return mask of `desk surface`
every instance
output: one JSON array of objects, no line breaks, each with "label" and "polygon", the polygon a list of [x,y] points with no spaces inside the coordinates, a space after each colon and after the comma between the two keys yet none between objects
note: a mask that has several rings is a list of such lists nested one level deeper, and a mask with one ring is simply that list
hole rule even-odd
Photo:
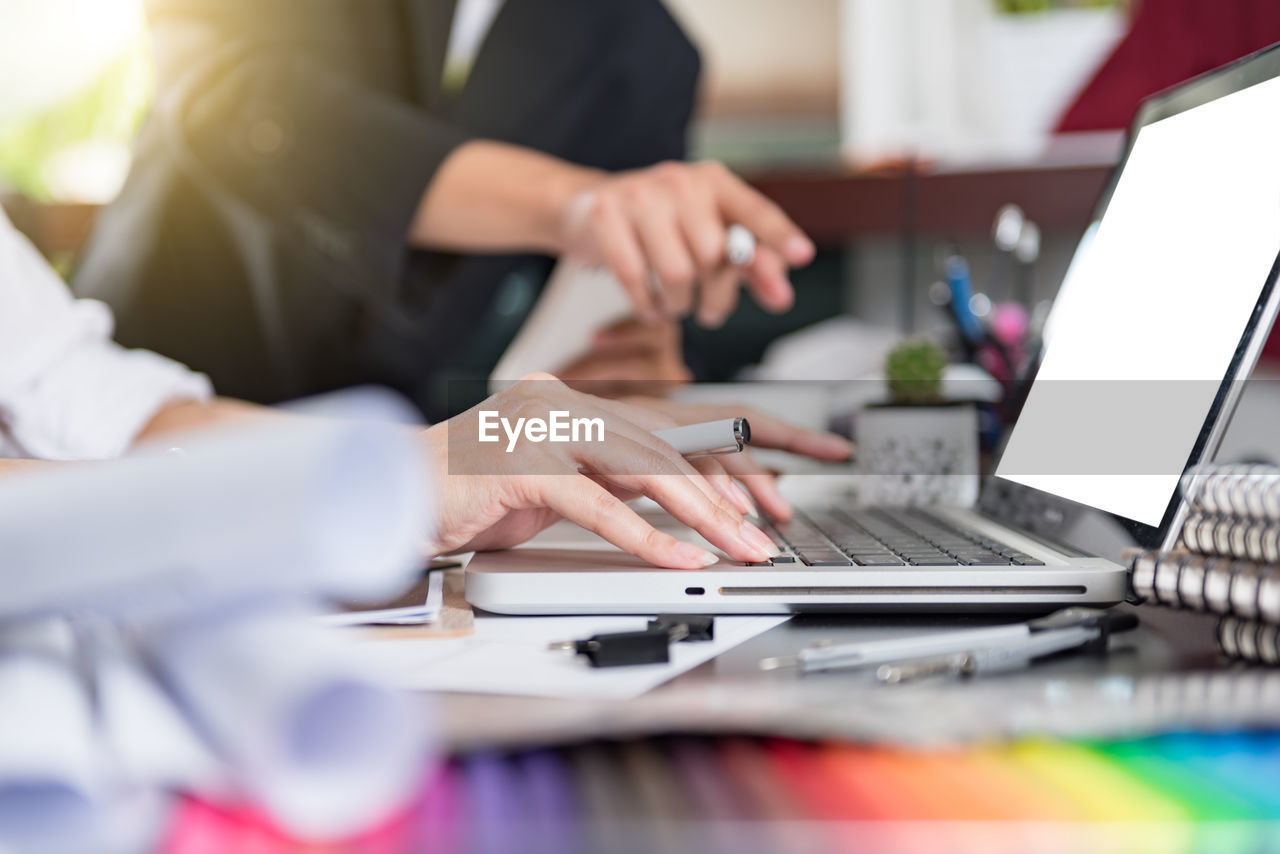
[{"label": "desk surface", "polygon": [[1044,662],[1022,672],[965,681],[936,679],[900,686],[879,685],[869,673],[847,672],[801,676],[793,671],[763,672],[757,665],[762,657],[792,653],[817,640],[856,641],[933,629],[970,627],[1010,621],[976,616],[800,615],[633,701],[595,702],[458,694],[439,694],[432,700],[447,743],[456,747],[569,743],[592,737],[624,737],[675,732],[736,732],[933,745],[1034,734],[1130,734],[1167,728],[1204,711],[1198,697],[1207,690],[1205,678],[1235,680],[1214,690],[1245,696],[1231,711],[1246,717],[1258,712],[1247,701],[1262,690],[1257,680],[1273,683],[1280,674],[1238,669],[1215,670],[1213,677],[1193,676],[1216,666],[1212,617],[1142,607],[1140,629],[1114,639],[1110,656],[1071,655]]},{"label": "desk surface", "polygon": [[[902,850],[1007,852],[1118,851],[1271,851],[1280,823],[1280,803],[1274,787],[1280,740],[1274,733],[1183,733],[1143,740],[1016,739],[999,745],[986,739],[965,749],[919,750],[851,744],[833,736],[910,736],[913,722],[959,722],[973,734],[1050,723],[1055,707],[1088,736],[1096,708],[1157,709],[1177,685],[1160,676],[1208,662],[1208,619],[1144,608],[1145,625],[1107,659],[1063,658],[1024,673],[966,683],[894,688],[875,686],[848,674],[801,679],[757,670],[759,657],[794,650],[816,638],[851,638],[979,622],[876,617],[800,617],[637,700],[608,704],[440,694],[434,701],[455,746],[505,746],[468,752],[436,768],[405,814],[350,845],[323,846],[335,852],[611,852],[698,851],[704,854]],[[173,823],[164,854],[197,854],[217,850],[315,851],[314,845],[293,844],[251,815],[190,802]],[[1236,698],[1211,677],[1199,683],[1215,703],[1231,705]],[[785,733],[788,727],[812,740],[699,736]],[[1268,681],[1271,712],[1280,707],[1280,684]],[[1243,670],[1226,673],[1239,682],[1270,678]],[[1164,679],[1153,693],[1133,687],[1146,678]],[[1056,702],[1074,691],[1089,702],[1072,706]]]},{"label": "desk surface", "polygon": [[[1015,619],[971,616],[805,615],[754,638],[636,700],[616,704],[444,693],[433,698],[446,740],[454,745],[558,743],[599,736],[722,731],[906,742],[961,741],[1034,733],[1118,735],[1196,725],[1260,722],[1280,726],[1280,671],[1220,668],[1213,637],[1214,617],[1151,607],[1139,608],[1140,629],[1116,638],[1111,655],[1100,659],[1077,655],[1040,663],[1026,671],[963,682],[936,680],[901,686],[879,686],[868,674],[838,673],[800,677],[793,672],[761,672],[757,663],[764,657],[793,653],[816,640],[854,641],[929,628],[974,626]],[[1280,382],[1272,371],[1257,371],[1247,387],[1218,456],[1224,460],[1275,456],[1274,426],[1280,419]],[[1214,716],[1223,712],[1236,716],[1225,721]]]}]

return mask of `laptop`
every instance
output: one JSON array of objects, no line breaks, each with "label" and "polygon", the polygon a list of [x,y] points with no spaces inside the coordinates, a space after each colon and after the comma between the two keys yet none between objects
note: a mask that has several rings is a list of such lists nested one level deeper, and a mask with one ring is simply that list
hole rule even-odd
[{"label": "laptop", "polygon": [[[654,568],[601,542],[586,548],[525,548],[475,555],[466,572],[466,597],[477,608],[508,614],[637,613],[785,613],[807,611],[1039,611],[1074,605],[1107,605],[1124,599],[1127,581],[1116,543],[1171,547],[1184,513],[1177,488],[1186,467],[1212,458],[1280,305],[1276,283],[1280,227],[1280,50],[1277,45],[1144,101],[1130,131],[1126,151],[1073,258],[1045,327],[1044,341],[997,463],[974,507],[890,508],[841,505],[802,508],[788,525],[768,526],[783,555],[765,565],[747,565],[726,559],[701,572]],[[668,519],[664,528],[695,542],[698,535]]]}]

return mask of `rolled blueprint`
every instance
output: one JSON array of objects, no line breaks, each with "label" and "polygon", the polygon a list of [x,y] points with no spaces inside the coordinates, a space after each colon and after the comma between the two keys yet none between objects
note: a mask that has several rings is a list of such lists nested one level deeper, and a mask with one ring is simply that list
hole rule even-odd
[{"label": "rolled blueprint", "polygon": [[133,787],[118,777],[103,751],[88,689],[78,670],[71,634],[60,620],[44,620],[35,625],[7,626],[0,632],[0,850],[36,854],[44,852],[135,850],[159,829],[161,798],[157,793]]},{"label": "rolled blueprint", "polygon": [[90,622],[81,615],[77,620],[88,669],[91,673],[97,712],[99,741],[116,774],[128,783],[141,787],[172,791],[198,792],[216,797],[230,793],[229,771],[182,709],[157,681],[133,648],[125,642],[116,626],[101,621]]},{"label": "rolled blueprint", "polygon": [[240,787],[287,829],[303,838],[331,838],[366,829],[409,801],[423,772],[427,750],[424,700],[385,686],[362,669],[346,636],[324,629],[302,615],[259,603],[258,607],[235,607],[139,633],[140,640],[170,691],[226,760]]},{"label": "rolled blueprint", "polygon": [[132,613],[141,608],[199,607],[215,599],[271,592],[312,594],[360,601],[391,596],[410,585],[422,563],[421,549],[429,528],[426,464],[411,431],[404,426],[276,415],[243,426],[200,434],[175,449],[158,450],[111,462],[61,465],[0,480],[0,575],[6,592],[0,599],[0,617],[82,607],[109,614]]}]

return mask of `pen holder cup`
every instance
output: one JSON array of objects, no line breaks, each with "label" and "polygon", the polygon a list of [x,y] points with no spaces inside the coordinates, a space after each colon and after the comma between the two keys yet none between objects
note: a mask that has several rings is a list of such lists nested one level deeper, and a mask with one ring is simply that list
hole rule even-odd
[{"label": "pen holder cup", "polygon": [[863,503],[895,506],[931,504],[966,506],[976,502],[979,486],[979,420],[976,408],[971,402],[916,405],[871,405],[860,411],[855,420],[858,468],[857,498]]}]

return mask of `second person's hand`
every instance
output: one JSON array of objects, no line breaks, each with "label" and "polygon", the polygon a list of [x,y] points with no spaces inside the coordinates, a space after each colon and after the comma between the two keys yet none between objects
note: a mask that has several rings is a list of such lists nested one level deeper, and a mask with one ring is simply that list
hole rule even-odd
[{"label": "second person's hand", "polygon": [[[694,315],[700,326],[720,327],[737,306],[739,289],[743,281],[759,305],[775,314],[788,310],[795,300],[787,270],[810,263],[815,251],[812,243],[782,210],[719,163],[708,161],[699,163],[667,162],[648,168],[600,176],[596,183],[571,198],[562,220],[562,253],[583,261],[608,267],[621,282],[639,315],[652,318]],[[758,245],[752,261],[743,268],[731,264],[726,255],[727,229],[737,223],[754,234]]]}]

